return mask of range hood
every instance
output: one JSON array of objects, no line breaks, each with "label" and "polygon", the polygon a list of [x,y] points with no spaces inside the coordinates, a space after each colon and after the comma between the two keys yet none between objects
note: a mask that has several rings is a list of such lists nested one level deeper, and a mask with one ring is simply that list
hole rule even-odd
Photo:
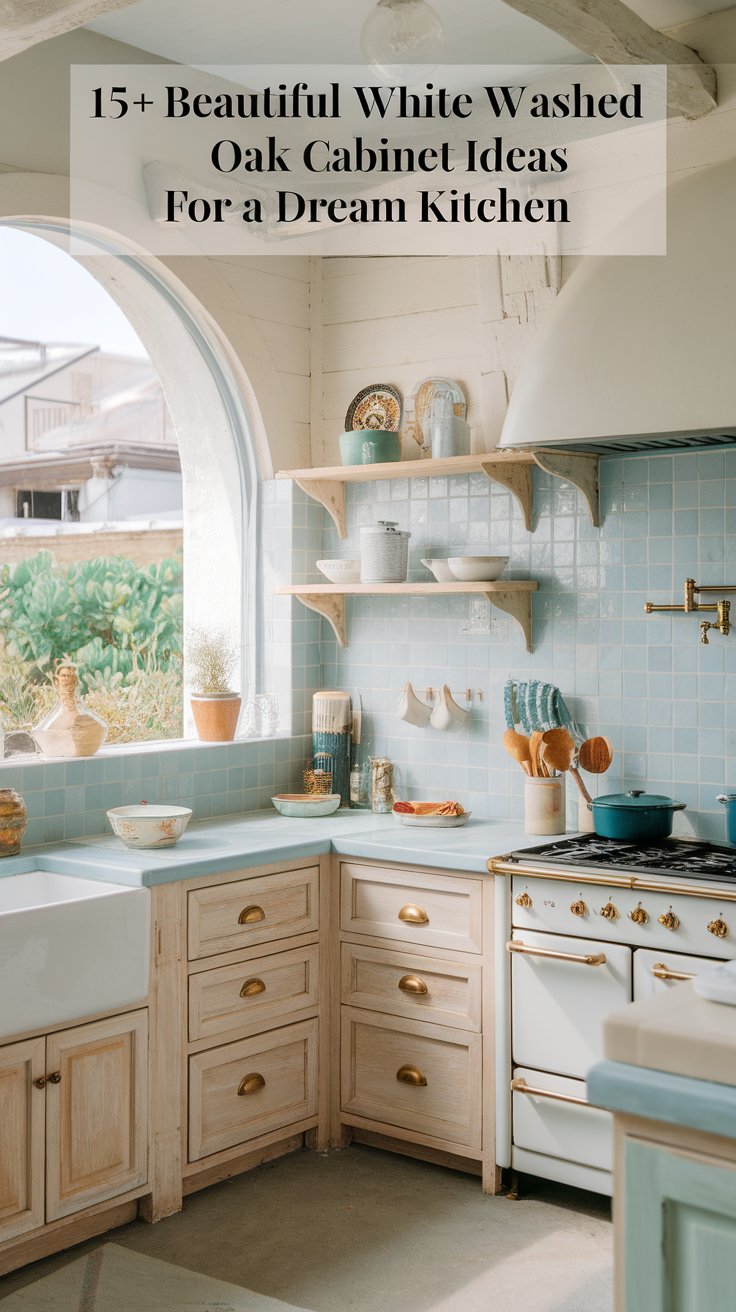
[{"label": "range hood", "polygon": [[701,170],[668,189],[668,254],[664,256],[586,258],[566,283],[529,350],[515,386],[500,439],[500,447],[558,446],[607,453],[734,443],[736,433],[736,160]]}]

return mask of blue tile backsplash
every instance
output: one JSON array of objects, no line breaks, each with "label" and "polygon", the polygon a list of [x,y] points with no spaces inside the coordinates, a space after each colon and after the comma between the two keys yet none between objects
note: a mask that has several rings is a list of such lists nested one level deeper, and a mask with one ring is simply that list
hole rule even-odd
[{"label": "blue tile backsplash", "polygon": [[[593,794],[640,786],[687,802],[679,828],[718,840],[724,837],[723,811],[714,798],[722,788],[736,786],[736,636],[713,635],[708,646],[700,644],[699,615],[644,615],[644,601],[680,602],[686,576],[705,584],[736,582],[736,449],[603,458],[600,465],[602,528],[592,528],[585,503],[574,488],[535,470],[535,532],[528,533],[513,498],[480,475],[347,485],[349,538],[341,543],[330,523],[323,527],[322,556],[358,556],[360,525],[391,518],[410,531],[410,579],[430,579],[419,559],[426,555],[509,554],[509,576],[537,578],[541,587],[533,599],[534,653],[526,654],[520,630],[511,619],[470,598],[379,597],[347,599],[349,647],[341,650],[323,623],[322,684],[360,691],[370,730],[370,751],[390,756],[398,764],[402,790],[410,796],[457,797],[478,815],[521,817],[523,775],[502,749],[503,685],[508,677],[545,679],[557,684],[586,732],[607,734],[615,749],[614,765],[604,777],[587,779]],[[399,691],[408,679],[418,693],[447,681],[454,692],[475,691],[469,726],[453,734],[407,725],[394,714]],[[568,787],[568,823],[574,824],[577,796]],[[490,633],[471,631],[490,622]]]}]

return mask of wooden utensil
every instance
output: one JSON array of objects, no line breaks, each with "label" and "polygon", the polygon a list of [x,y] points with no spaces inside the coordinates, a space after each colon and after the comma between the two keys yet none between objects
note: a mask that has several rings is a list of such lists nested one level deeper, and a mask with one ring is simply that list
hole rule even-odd
[{"label": "wooden utensil", "polygon": [[502,743],[509,754],[519,763],[526,774],[531,774],[531,759],[529,739],[524,735],[512,729],[507,729],[502,736]]},{"label": "wooden utensil", "polygon": [[547,777],[549,773],[548,769],[540,754],[543,743],[544,734],[540,731],[533,731],[529,738],[529,743],[531,762],[531,772],[534,777]]},{"label": "wooden utensil", "polygon": [[569,732],[562,728],[546,731],[542,736],[542,745],[541,752],[543,760],[548,769],[553,769],[571,774],[581,794],[588,803],[592,800],[587,788],[574,764],[575,752],[575,744]]},{"label": "wooden utensil", "polygon": [[604,773],[611,765],[614,753],[610,740],[604,736],[597,736],[586,740],[581,744],[578,755],[578,765],[587,772],[593,774]]}]

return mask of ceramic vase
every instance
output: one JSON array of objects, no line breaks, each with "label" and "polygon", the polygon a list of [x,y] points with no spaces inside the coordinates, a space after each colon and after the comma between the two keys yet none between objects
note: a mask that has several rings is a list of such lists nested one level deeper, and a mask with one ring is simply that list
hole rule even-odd
[{"label": "ceramic vase", "polygon": [[199,740],[209,742],[228,742],[233,740],[237,729],[241,705],[240,695],[228,692],[215,694],[191,693],[191,704],[193,716]]},{"label": "ceramic vase", "polygon": [[87,708],[78,695],[78,675],[74,665],[67,663],[58,665],[54,678],[58,701],[56,705],[33,730],[33,736],[44,754],[53,757],[91,757],[103,743],[107,735],[107,727],[102,719]]},{"label": "ceramic vase", "polygon": [[24,801],[13,788],[0,789],[0,857],[17,855],[20,851],[22,840],[26,827],[26,807]]}]

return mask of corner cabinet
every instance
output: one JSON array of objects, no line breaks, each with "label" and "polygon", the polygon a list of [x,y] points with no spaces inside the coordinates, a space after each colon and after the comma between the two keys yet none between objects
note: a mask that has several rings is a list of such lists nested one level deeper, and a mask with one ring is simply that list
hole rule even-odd
[{"label": "corner cabinet", "polygon": [[142,1010],[0,1047],[0,1244],[145,1185],[147,1178],[147,1012]]}]

